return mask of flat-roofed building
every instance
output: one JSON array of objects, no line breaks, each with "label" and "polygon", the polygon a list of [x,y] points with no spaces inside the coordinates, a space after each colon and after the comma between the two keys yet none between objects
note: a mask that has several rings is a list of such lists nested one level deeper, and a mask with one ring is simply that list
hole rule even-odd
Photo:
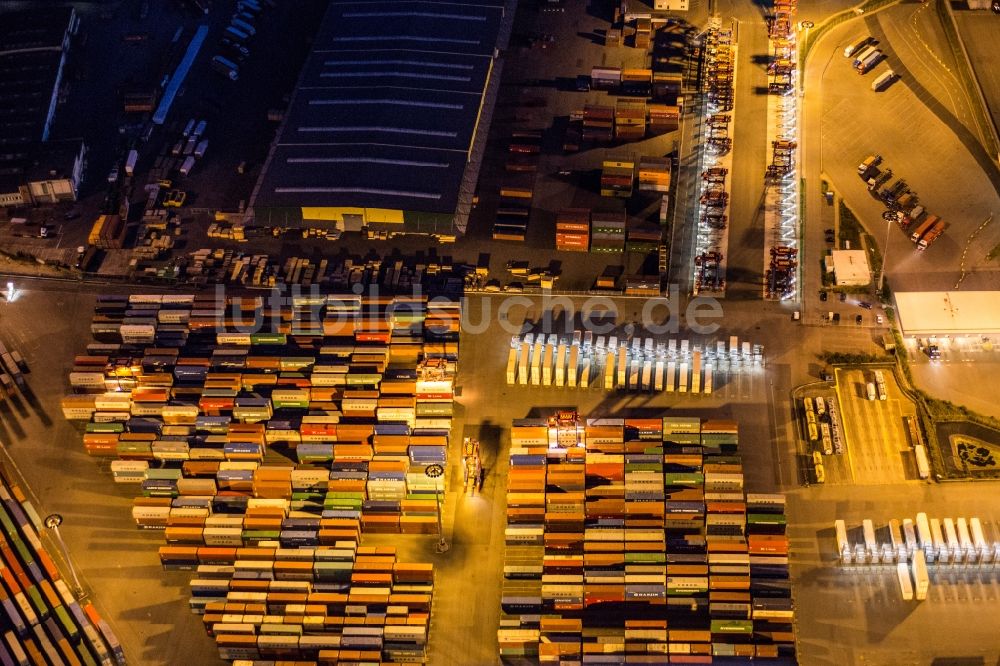
[{"label": "flat-roofed building", "polygon": [[328,224],[342,230],[368,228],[391,233],[416,233],[448,238],[464,234],[478,170],[477,143],[485,140],[485,131],[479,131],[491,99],[487,92],[491,79],[498,40],[504,20],[504,5],[498,0],[451,3],[428,0],[366,2],[334,0],[328,8],[290,104],[250,201],[250,214],[258,225]]}]

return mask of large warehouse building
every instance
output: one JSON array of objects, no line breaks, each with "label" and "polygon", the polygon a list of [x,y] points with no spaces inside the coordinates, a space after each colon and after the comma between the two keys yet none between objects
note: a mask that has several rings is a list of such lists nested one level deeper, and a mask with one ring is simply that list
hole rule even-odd
[{"label": "large warehouse building", "polygon": [[936,292],[894,292],[894,298],[901,332],[906,337],[941,337],[986,336],[1000,333],[1000,291],[940,291]]},{"label": "large warehouse building", "polygon": [[499,35],[505,23],[503,0],[475,0],[458,4],[431,0],[333,1],[323,19],[297,88],[251,198],[250,211],[256,225],[327,225],[343,230],[366,228],[393,233],[422,233],[451,239],[464,233],[478,175],[480,144],[484,141],[492,97],[488,94]]}]

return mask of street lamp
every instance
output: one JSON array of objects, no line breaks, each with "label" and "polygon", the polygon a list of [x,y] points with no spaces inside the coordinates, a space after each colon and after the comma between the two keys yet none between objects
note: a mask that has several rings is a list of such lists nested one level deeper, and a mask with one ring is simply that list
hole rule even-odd
[{"label": "street lamp", "polygon": [[892,222],[891,218],[886,218],[886,235],[883,250],[881,267],[877,288],[877,294],[881,299],[883,288],[884,276],[886,268],[888,252],[889,235]]},{"label": "street lamp", "polygon": [[74,583],[74,591],[78,599],[84,598],[85,594],[78,578],[67,548],[58,529],[64,518],[59,513],[54,513],[47,516],[44,520],[44,525],[52,531],[59,546],[69,569]]},{"label": "street lamp", "polygon": [[[438,527],[439,540],[436,547],[437,553],[444,553],[448,551],[450,547],[445,538],[443,528],[442,514],[441,493],[440,482],[435,481],[435,489]],[[443,476],[445,470],[443,465],[435,463],[428,465],[425,469],[425,474],[427,477],[435,480]]]}]

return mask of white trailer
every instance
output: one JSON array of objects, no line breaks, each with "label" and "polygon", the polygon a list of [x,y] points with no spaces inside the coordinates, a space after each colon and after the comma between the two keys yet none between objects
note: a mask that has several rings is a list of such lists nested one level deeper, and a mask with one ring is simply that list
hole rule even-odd
[{"label": "white trailer", "polygon": [[520,356],[518,374],[517,380],[520,385],[527,385],[530,374],[530,370],[532,346],[529,342],[522,342],[520,346]]},{"label": "white trailer", "polygon": [[847,535],[846,525],[844,520],[839,519],[835,521],[835,528],[837,543],[838,554],[844,564],[850,564],[852,560],[850,545]]},{"label": "white trailer", "polygon": [[566,353],[567,351],[565,343],[560,342],[556,349],[555,370],[555,384],[557,387],[561,387],[565,385],[565,373]]},{"label": "white trailer", "polygon": [[636,358],[632,358],[629,364],[628,383],[627,388],[631,390],[635,390],[639,388],[640,376],[640,361]]},{"label": "white trailer", "polygon": [[641,376],[641,386],[642,390],[646,391],[650,390],[652,381],[652,360],[643,360]]},{"label": "white trailer", "polygon": [[623,344],[622,346],[618,347],[616,351],[617,355],[617,386],[624,389],[628,388],[627,384],[628,366],[628,355],[627,346]]},{"label": "white trailer", "polygon": [[657,360],[655,364],[654,391],[660,392],[664,390],[664,380],[665,364],[663,360]]},{"label": "white trailer", "polygon": [[541,366],[543,350],[543,342],[537,341],[534,346],[532,355],[531,372],[531,384],[536,386],[541,383]]},{"label": "white trailer", "polygon": [[916,515],[917,540],[919,544],[919,548],[924,552],[930,562],[934,562],[934,547],[933,536],[926,513],[921,512]]},{"label": "white trailer", "polygon": [[567,385],[570,387],[576,387],[578,379],[578,367],[581,347],[577,344],[573,344],[570,348],[567,378]]},{"label": "white trailer", "polygon": [[692,353],[692,365],[691,388],[691,393],[701,393],[701,383],[702,360],[700,351],[697,350]]},{"label": "white trailer", "polygon": [[680,393],[686,393],[688,389],[688,384],[689,366],[688,362],[684,361],[680,364],[678,391]]},{"label": "white trailer", "polygon": [[873,523],[871,519],[864,519],[862,525],[865,544],[865,549],[871,563],[879,563],[880,550],[876,541]]},{"label": "white trailer", "polygon": [[929,578],[925,558],[922,551],[917,551],[914,555],[912,566],[915,596],[916,600],[926,600],[929,586]]},{"label": "white trailer", "polygon": [[677,355],[677,350],[676,339],[670,339],[668,342],[668,356],[671,358],[675,358]]},{"label": "white trailer", "polygon": [[940,521],[933,517],[930,521],[931,532],[933,539],[935,556],[933,560],[942,563],[950,563],[950,555],[947,543],[944,536]]},{"label": "white trailer", "polygon": [[507,384],[511,385],[515,383],[516,378],[518,355],[518,350],[512,347],[509,351],[508,361],[506,374]]},{"label": "white trailer", "polygon": [[914,447],[914,452],[917,468],[919,478],[924,479],[928,479],[930,475],[930,469],[929,462],[925,446],[921,444],[916,444]]},{"label": "white trailer", "polygon": [[676,361],[669,361],[667,365],[666,380],[666,392],[673,392],[675,389],[676,381],[675,377],[676,373]]},{"label": "white trailer", "polygon": [[918,548],[918,544],[915,527],[913,521],[908,518],[903,520],[902,524],[907,554],[908,558],[912,558],[913,554]]},{"label": "white trailer", "polygon": [[895,556],[898,561],[906,561],[908,558],[908,549],[901,527],[901,522],[897,519],[891,519],[888,524],[892,547]]},{"label": "white trailer", "polygon": [[913,600],[914,595],[914,591],[911,579],[908,565],[901,561],[897,566],[897,577],[899,582],[903,600],[908,601]]},{"label": "white trailer", "polygon": [[959,545],[963,555],[963,561],[974,564],[977,560],[977,552],[971,538],[967,520],[963,517],[956,519],[956,527],[958,534]]},{"label": "white trailer", "polygon": [[616,351],[608,351],[606,354],[604,385],[604,390],[613,390],[615,387],[615,375]]},{"label": "white trailer", "polygon": [[591,359],[587,357],[583,359],[579,381],[580,388],[588,388],[590,379],[591,369]]},{"label": "white trailer", "polygon": [[958,563],[962,561],[961,557],[962,553],[954,521],[950,518],[944,518],[943,521],[944,534],[951,562]]},{"label": "white trailer", "polygon": [[993,550],[986,540],[979,517],[974,517],[969,520],[971,535],[980,563],[986,563],[992,561]]},{"label": "white trailer", "polygon": [[131,176],[134,174],[134,169],[136,165],[138,159],[138,155],[137,151],[133,149],[129,151],[125,164],[125,171],[126,175]]},{"label": "white trailer", "polygon": [[555,346],[549,341],[545,346],[543,354],[542,377],[542,384],[545,386],[552,386],[552,381],[553,357],[555,350]]},{"label": "white trailer", "polygon": [[706,363],[704,372],[703,393],[709,396],[713,391],[713,363]]}]

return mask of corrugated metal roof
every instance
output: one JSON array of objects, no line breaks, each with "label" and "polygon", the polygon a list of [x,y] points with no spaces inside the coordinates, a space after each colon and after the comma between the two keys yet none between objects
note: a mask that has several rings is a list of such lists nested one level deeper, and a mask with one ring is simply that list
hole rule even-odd
[{"label": "corrugated metal roof", "polygon": [[502,1],[454,3],[431,0],[383,1],[373,2],[332,2],[320,27],[278,139],[259,182],[253,207],[326,206],[374,207],[453,214],[470,149],[503,15]]}]

